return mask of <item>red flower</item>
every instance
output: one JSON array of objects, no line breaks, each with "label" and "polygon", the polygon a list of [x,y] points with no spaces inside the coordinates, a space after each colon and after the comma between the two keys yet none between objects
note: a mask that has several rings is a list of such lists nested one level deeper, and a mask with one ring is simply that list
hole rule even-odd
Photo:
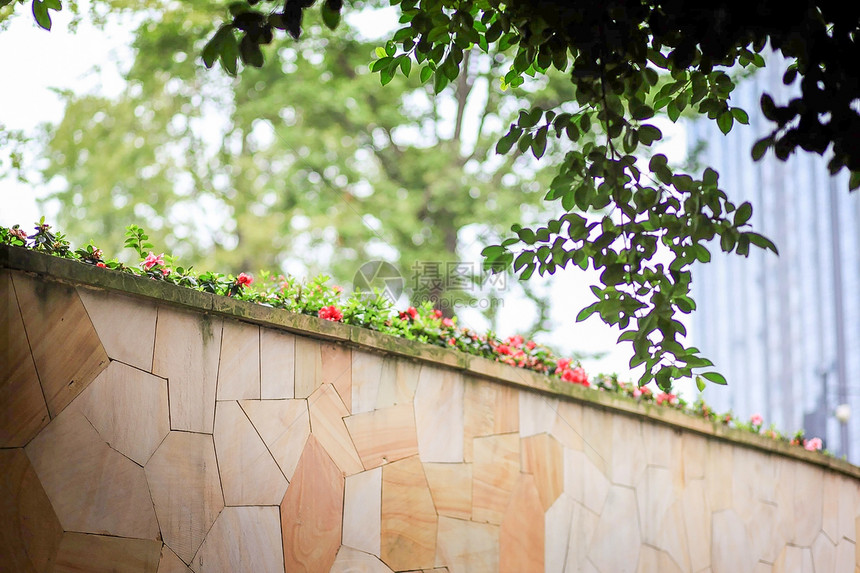
[{"label": "red flower", "polygon": [[671,405],[677,403],[677,396],[673,394],[664,392],[656,396],[656,402],[659,406],[665,402]]},{"label": "red flower", "polygon": [[433,316],[436,318],[442,318],[443,314],[441,310],[435,309],[433,312]]},{"label": "red flower", "polygon": [[163,268],[162,271],[163,276],[165,277],[169,275],[171,271],[167,268]]},{"label": "red flower", "polygon": [[249,285],[253,283],[253,278],[245,273],[240,273],[236,280],[236,284],[241,286],[245,286]]},{"label": "red flower", "polygon": [[580,366],[572,369],[565,369],[562,374],[562,379],[569,382],[586,386],[590,386],[585,371]]},{"label": "red flower", "polygon": [[516,347],[518,347],[522,346],[524,342],[524,338],[520,335],[516,335],[509,337],[507,342],[512,345]]},{"label": "red flower", "polygon": [[100,261],[96,263],[96,266],[100,268],[107,268],[107,266],[102,262]]},{"label": "red flower", "polygon": [[410,306],[407,310],[399,313],[399,318],[402,320],[412,319],[413,320],[417,318],[419,312],[415,308]]},{"label": "red flower", "polygon": [[532,350],[536,347],[536,343],[535,342],[530,340],[525,345],[528,350]]},{"label": "red flower", "polygon": [[509,355],[512,353],[511,349],[508,345],[504,344],[503,344],[496,346],[496,351],[500,354],[505,355]]},{"label": "red flower", "polygon": [[449,338],[448,343],[449,345],[453,346],[457,343],[456,342],[455,338]]},{"label": "red flower", "polygon": [[447,318],[442,318],[441,325],[448,328],[452,328],[454,327],[454,323],[452,319],[445,317]]},{"label": "red flower", "polygon": [[321,308],[318,313],[319,318],[326,320],[333,321],[341,321],[343,317],[342,313],[334,304],[329,306]]}]

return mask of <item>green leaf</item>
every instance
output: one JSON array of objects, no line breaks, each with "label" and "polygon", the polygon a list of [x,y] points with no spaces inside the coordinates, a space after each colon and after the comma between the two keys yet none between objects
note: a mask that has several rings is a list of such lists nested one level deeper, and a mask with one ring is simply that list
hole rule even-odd
[{"label": "green leaf", "polygon": [[232,26],[228,25],[222,25],[205,46],[202,52],[202,57],[204,64],[207,68],[211,68],[221,52],[224,41],[227,34],[232,34]]},{"label": "green leaf", "polygon": [[746,223],[751,218],[753,210],[752,205],[748,202],[744,202],[737,210],[734,216],[734,226],[740,226]]},{"label": "green leaf", "polygon": [[429,65],[425,65],[425,66],[421,68],[420,75],[420,79],[421,83],[426,83],[433,73],[433,71]]},{"label": "green leaf", "polygon": [[769,239],[757,233],[753,232],[748,232],[744,234],[749,237],[750,242],[757,247],[769,250],[778,255],[779,254],[776,245]]},{"label": "green leaf", "polygon": [[547,142],[547,128],[543,126],[537,133],[533,139],[531,144],[531,148],[535,158],[540,159],[545,153]]},{"label": "green leaf", "polygon": [[232,32],[225,35],[222,45],[221,44],[220,59],[221,65],[228,75],[236,77],[239,52],[238,42]]},{"label": "green leaf", "polygon": [[653,142],[662,139],[662,132],[656,127],[652,125],[644,125],[639,128],[638,133],[639,141],[649,147]]},{"label": "green leaf", "polygon": [[581,322],[587,319],[593,314],[599,310],[599,306],[602,301],[598,301],[581,310],[578,314],[576,318],[576,322]]},{"label": "green leaf", "polygon": [[853,191],[860,188],[860,171],[851,172],[849,180],[849,191]]},{"label": "green leaf", "polygon": [[50,31],[52,24],[50,16],[48,12],[48,7],[47,3],[40,0],[33,0],[32,5],[32,13],[38,25],[44,29]]},{"label": "green leaf", "polygon": [[387,54],[385,48],[381,47],[376,47],[375,50],[375,54],[379,59],[387,57]]},{"label": "green leaf", "polygon": [[341,18],[341,13],[339,10],[335,10],[330,6],[330,2],[325,2],[321,8],[321,13],[324,24],[331,30],[335,30],[339,25]]},{"label": "green leaf", "polygon": [[736,120],[743,125],[749,125],[749,120],[748,115],[743,109],[736,107],[731,108],[731,113],[735,120]]},{"label": "green leaf", "polygon": [[400,65],[400,69],[402,74],[407,77],[410,75],[412,62],[411,58],[407,55],[408,56],[401,56]]},{"label": "green leaf", "polygon": [[720,374],[716,372],[709,372],[707,373],[703,373],[702,376],[713,383],[720,385],[727,385],[726,379]]},{"label": "green leaf", "polygon": [[764,155],[772,142],[772,140],[770,136],[761,139],[757,141],[754,145],[752,149],[752,157],[755,161],[759,161]]},{"label": "green leaf", "polygon": [[723,134],[727,134],[731,131],[734,121],[734,117],[732,113],[728,111],[724,111],[719,115],[717,119],[717,123],[719,128]]},{"label": "green leaf", "polygon": [[701,392],[705,390],[706,384],[704,380],[701,376],[696,376],[695,378],[697,387],[700,392]]}]

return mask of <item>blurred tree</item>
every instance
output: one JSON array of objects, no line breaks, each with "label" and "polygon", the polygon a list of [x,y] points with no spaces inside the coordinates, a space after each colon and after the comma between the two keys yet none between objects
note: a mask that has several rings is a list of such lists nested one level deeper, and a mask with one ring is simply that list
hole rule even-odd
[{"label": "blurred tree", "polygon": [[[516,222],[538,220],[538,206],[549,183],[548,170],[560,150],[551,145],[540,169],[532,156],[519,152],[500,158],[493,149],[527,97],[551,107],[573,98],[566,78],[551,75],[515,95],[491,88],[511,65],[504,55],[468,54],[459,77],[438,97],[414,75],[383,88],[366,69],[378,42],[363,40],[349,24],[332,31],[307,18],[303,40],[276,42],[266,48],[277,53],[281,65],[246,70],[238,80],[204,70],[197,60],[216,4],[198,0],[181,3],[148,3],[134,41],[134,62],[126,73],[127,89],[114,100],[96,94],[68,96],[64,120],[47,135],[45,177],[57,191],[48,198],[62,202],[58,225],[73,239],[121,245],[124,227],[132,221],[145,227],[157,244],[198,267],[231,272],[285,268],[311,273],[327,272],[340,282],[350,281],[361,262],[381,258],[397,264],[416,296],[473,302],[482,288],[467,281],[482,277],[477,246],[496,240]],[[533,330],[549,328],[547,304],[532,288],[524,289],[539,311]],[[492,320],[496,308],[487,306],[484,313]]]}]

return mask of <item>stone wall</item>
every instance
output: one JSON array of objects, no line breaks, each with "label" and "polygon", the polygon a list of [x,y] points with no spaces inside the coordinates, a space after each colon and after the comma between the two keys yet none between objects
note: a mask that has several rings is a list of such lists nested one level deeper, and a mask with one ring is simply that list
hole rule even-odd
[{"label": "stone wall", "polygon": [[457,353],[199,293],[7,247],[0,252],[0,341],[3,349],[0,378],[0,571],[239,572],[620,572],[858,572],[860,561],[860,470],[849,464],[713,425],[664,408],[649,407],[598,392],[555,385],[538,376]]}]

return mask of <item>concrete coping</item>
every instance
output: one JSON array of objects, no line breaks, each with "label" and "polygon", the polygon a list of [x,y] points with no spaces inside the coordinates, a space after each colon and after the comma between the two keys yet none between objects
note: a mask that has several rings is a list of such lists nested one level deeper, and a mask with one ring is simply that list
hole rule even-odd
[{"label": "concrete coping", "polygon": [[470,375],[567,399],[594,407],[657,423],[746,447],[804,461],[860,480],[860,468],[844,460],[824,455],[745,431],[728,427],[717,421],[709,421],[682,411],[572,384],[534,372],[458,351],[402,338],[351,325],[338,323],[245,301],[198,291],[168,283],[41,253],[21,247],[0,244],[0,267],[40,275],[61,282],[120,292],[174,306],[236,319],[313,338],[336,342],[367,350],[390,354],[454,369]]}]

